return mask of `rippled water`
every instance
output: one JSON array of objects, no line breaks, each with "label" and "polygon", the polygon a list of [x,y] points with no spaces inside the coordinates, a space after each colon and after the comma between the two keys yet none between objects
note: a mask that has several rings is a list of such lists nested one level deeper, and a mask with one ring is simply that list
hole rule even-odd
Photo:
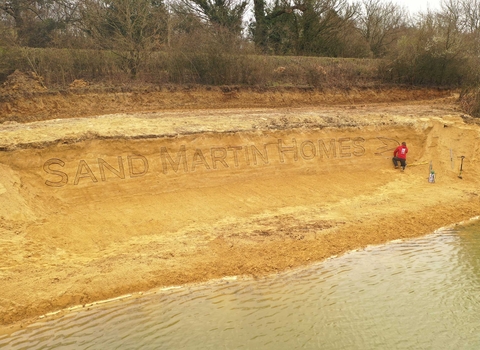
[{"label": "rippled water", "polygon": [[480,223],[465,227],[447,230],[418,239],[396,242],[355,252],[303,269],[259,280],[226,281],[198,286],[175,289],[99,309],[70,314],[60,319],[39,323],[8,336],[0,337],[0,348],[15,349],[480,349]]}]

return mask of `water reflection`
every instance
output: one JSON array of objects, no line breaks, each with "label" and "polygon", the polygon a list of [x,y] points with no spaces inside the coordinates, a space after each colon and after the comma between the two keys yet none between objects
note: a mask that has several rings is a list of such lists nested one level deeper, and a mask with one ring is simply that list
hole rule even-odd
[{"label": "water reflection", "polygon": [[480,225],[476,224],[459,230],[447,230],[418,239],[394,243],[351,253],[304,269],[259,280],[224,282],[172,290],[136,300],[130,300],[114,306],[72,314],[58,320],[38,324],[7,337],[0,338],[0,348],[25,349],[358,349],[480,349]]}]

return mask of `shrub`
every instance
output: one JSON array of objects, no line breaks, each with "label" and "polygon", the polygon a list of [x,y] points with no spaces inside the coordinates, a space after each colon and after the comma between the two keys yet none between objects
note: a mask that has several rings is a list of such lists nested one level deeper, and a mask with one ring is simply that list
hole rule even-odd
[{"label": "shrub", "polygon": [[[370,59],[346,59],[330,58],[256,55],[248,48],[237,49],[225,48],[225,44],[217,42],[203,42],[202,45],[192,46],[192,50],[187,50],[183,47],[175,47],[152,53],[137,75],[135,82],[161,85],[166,84],[194,84],[222,86],[227,85],[262,86],[307,86],[317,88],[345,88],[369,85],[378,81],[378,60]],[[75,80],[82,80],[105,85],[119,85],[119,83],[132,83],[131,76],[121,68],[121,58],[107,50],[32,48],[9,47],[0,49],[0,83],[14,71],[32,72],[41,77],[44,84],[50,88],[66,88]]]},{"label": "shrub", "polygon": [[473,88],[463,89],[460,95],[459,101],[461,110],[466,113],[476,118],[480,118],[480,87]]}]

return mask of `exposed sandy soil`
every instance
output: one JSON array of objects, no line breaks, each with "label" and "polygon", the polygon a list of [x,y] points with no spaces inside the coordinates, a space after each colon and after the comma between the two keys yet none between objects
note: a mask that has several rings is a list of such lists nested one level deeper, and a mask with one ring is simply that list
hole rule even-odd
[{"label": "exposed sandy soil", "polygon": [[[348,92],[210,90],[194,89],[187,91],[150,91],[143,93],[97,93],[37,94],[25,99],[7,97],[0,104],[0,256],[0,323],[6,332],[57,310],[160,287],[197,282],[234,275],[260,276],[307,264],[369,245],[427,234],[441,227],[479,215],[480,130],[478,125],[465,122],[455,104],[455,98],[450,92],[422,90],[354,91]],[[408,166],[405,172],[393,169],[391,158],[393,150],[403,140],[409,147]],[[436,183],[428,183],[430,161],[437,176]],[[458,176],[461,156],[465,156],[461,180]]]}]

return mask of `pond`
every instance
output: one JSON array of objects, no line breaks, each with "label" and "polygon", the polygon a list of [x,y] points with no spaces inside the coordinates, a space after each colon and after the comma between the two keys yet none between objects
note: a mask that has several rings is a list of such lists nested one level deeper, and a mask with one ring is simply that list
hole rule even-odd
[{"label": "pond", "polygon": [[0,348],[13,349],[480,349],[480,222],[444,229],[420,238],[394,242],[381,246],[373,246],[300,269],[260,279],[227,279],[200,285],[165,290],[136,299],[130,299],[109,306],[68,314],[61,318],[37,323],[7,336],[0,336]]}]

